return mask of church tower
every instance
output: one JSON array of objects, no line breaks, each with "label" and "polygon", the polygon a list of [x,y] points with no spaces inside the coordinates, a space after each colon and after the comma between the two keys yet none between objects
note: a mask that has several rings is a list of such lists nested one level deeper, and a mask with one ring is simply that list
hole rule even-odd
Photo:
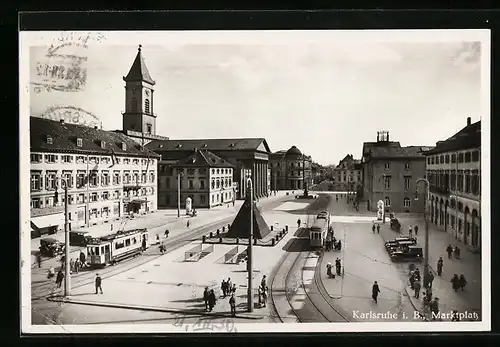
[{"label": "church tower", "polygon": [[154,88],[155,82],[152,78],[147,68],[141,51],[143,46],[139,44],[138,52],[129,72],[123,79],[125,82],[125,112],[123,112],[123,132],[136,132],[145,135],[156,135],[156,116],[154,113]]}]

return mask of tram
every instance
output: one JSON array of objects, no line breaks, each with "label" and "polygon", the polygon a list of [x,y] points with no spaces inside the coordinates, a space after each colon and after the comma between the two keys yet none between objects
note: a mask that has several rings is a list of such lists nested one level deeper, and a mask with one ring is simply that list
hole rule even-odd
[{"label": "tram", "polygon": [[149,248],[148,239],[148,234],[147,229],[132,229],[134,230],[121,231],[101,237],[89,239],[87,245],[87,254],[88,264],[92,267],[103,267],[108,264],[113,265],[122,260],[140,255],[145,250]]},{"label": "tram", "polygon": [[317,218],[311,228],[309,233],[310,243],[311,248],[322,248],[324,245],[330,225],[330,220],[322,218]]}]

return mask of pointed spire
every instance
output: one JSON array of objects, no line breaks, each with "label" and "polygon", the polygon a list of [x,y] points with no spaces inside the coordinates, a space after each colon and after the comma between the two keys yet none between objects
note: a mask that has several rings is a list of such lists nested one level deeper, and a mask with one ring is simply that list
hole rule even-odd
[{"label": "pointed spire", "polygon": [[156,83],[155,82],[150,75],[145,63],[144,59],[142,55],[142,45],[139,45],[137,55],[127,76],[123,78],[125,82],[134,81],[143,81],[149,83],[153,85]]}]

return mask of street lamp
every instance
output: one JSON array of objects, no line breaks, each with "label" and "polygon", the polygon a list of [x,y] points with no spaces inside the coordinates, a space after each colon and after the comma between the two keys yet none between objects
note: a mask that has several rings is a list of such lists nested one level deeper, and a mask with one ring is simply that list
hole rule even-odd
[{"label": "street lamp", "polygon": [[[65,244],[65,265],[64,263],[65,271],[65,284],[64,293],[65,297],[69,297],[71,292],[70,271],[70,245],[69,238],[68,215],[68,184],[66,179],[61,177],[61,183],[64,187],[64,216],[65,223],[64,221]],[[57,193],[57,186],[56,191]]]},{"label": "street lamp", "polygon": [[253,283],[253,275],[252,252],[253,230],[253,187],[251,178],[247,178],[247,185],[249,197],[250,207],[250,231],[248,243],[247,258],[248,282],[248,296],[247,300],[248,304],[248,312],[253,312],[254,307],[253,306],[253,289],[252,291]]},{"label": "street lamp", "polygon": [[183,172],[182,171],[178,171],[177,177],[178,185],[178,218],[180,218],[180,214],[181,198],[181,180],[183,176]]},{"label": "street lamp", "polygon": [[415,200],[418,200],[418,183],[425,182],[426,186],[425,190],[426,189],[424,197],[424,211],[425,233],[425,238],[424,259],[424,287],[427,287],[429,268],[429,224],[426,211],[427,211],[426,201],[429,194],[429,189],[430,185],[428,180],[424,178],[419,178],[416,182],[417,187],[415,196]]}]

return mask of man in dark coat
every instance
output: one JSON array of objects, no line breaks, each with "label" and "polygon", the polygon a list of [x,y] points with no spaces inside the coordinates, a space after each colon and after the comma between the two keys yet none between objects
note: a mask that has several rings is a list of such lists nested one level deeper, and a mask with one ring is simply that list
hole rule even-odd
[{"label": "man in dark coat", "polygon": [[83,268],[86,264],[85,259],[86,261],[86,257],[84,253],[82,252],[80,252],[80,257],[79,255],[80,259],[81,265]]},{"label": "man in dark coat", "polygon": [[377,228],[377,234],[381,233],[380,232],[380,224],[377,224],[376,230]]},{"label": "man in dark coat", "polygon": [[63,283],[64,277],[65,277],[63,271],[62,273],[62,269],[57,273],[56,282],[56,283],[59,289],[62,285],[62,281]]},{"label": "man in dark coat", "polygon": [[375,281],[372,287],[372,297],[376,304],[378,301],[378,296],[380,292],[380,290],[377,281]]},{"label": "man in dark coat", "polygon": [[450,243],[446,249],[446,250],[448,254],[448,258],[450,258],[451,260],[452,256],[453,249]]},{"label": "man in dark coat", "polygon": [[96,274],[95,285],[95,290],[96,288],[95,294],[99,294],[98,293],[99,290],[101,294],[103,294],[102,285],[102,278],[98,275],[100,274]]},{"label": "man in dark coat", "polygon": [[215,294],[213,289],[211,289],[209,295],[209,311],[211,312],[213,309],[216,303],[216,299]]},{"label": "man in dark coat", "polygon": [[234,295],[231,295],[231,299],[230,297],[229,302],[231,309],[231,313],[234,318],[236,315],[236,310],[235,299]]},{"label": "man in dark coat", "polygon": [[204,294],[203,292],[203,297],[205,305],[205,309],[208,310],[209,306],[209,292],[208,287],[205,287]]}]

